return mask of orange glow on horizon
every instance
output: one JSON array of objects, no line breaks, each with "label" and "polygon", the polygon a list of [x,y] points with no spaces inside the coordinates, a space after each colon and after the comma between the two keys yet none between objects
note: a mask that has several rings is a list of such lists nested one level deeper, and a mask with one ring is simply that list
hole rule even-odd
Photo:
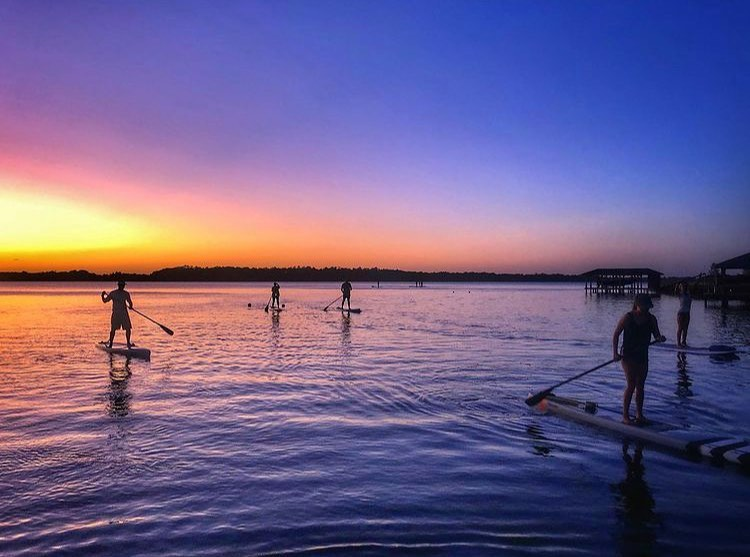
[{"label": "orange glow on horizon", "polygon": [[[242,193],[227,198],[193,185],[180,188],[143,183],[74,168],[4,165],[0,159],[0,271],[38,271],[83,269],[98,273],[118,271],[146,273],[162,268],[185,265],[269,267],[308,266],[375,267],[430,271],[581,272],[589,266],[586,260],[599,256],[592,249],[571,249],[584,223],[555,222],[530,227],[507,219],[476,221],[471,229],[461,222],[465,215],[435,213],[406,206],[381,206],[378,198],[366,207],[348,209],[334,198],[328,203],[313,205],[313,198],[285,196],[271,204],[265,196],[284,189],[280,186],[249,187]],[[566,266],[559,268],[560,252],[567,252]]]}]

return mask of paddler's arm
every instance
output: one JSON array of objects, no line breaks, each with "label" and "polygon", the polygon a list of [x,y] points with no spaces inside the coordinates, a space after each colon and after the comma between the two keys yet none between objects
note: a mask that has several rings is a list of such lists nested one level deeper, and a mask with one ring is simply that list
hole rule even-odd
[{"label": "paddler's arm", "polygon": [[126,300],[128,304],[130,309],[132,310],[133,309],[133,305],[132,300],[129,293],[127,293],[127,297]]},{"label": "paddler's arm", "polygon": [[103,303],[106,303],[110,301],[111,299],[107,293],[105,292],[107,291],[102,291],[101,296]]},{"label": "paddler's arm", "polygon": [[659,329],[658,325],[658,321],[655,316],[652,315],[652,332],[655,342],[666,342],[666,337],[662,335]]},{"label": "paddler's arm", "polygon": [[625,326],[625,321],[627,317],[627,314],[621,318],[621,319],[618,323],[613,334],[612,342],[613,354],[613,360],[617,361],[621,360],[621,356],[618,350],[619,338],[623,331]]}]

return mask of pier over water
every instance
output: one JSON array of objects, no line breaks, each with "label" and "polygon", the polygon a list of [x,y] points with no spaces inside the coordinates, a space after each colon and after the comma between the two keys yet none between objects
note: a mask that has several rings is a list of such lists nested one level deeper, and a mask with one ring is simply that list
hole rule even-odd
[{"label": "pier over water", "polygon": [[585,290],[587,294],[594,295],[604,294],[609,295],[634,295],[640,293],[658,293],[661,283],[662,273],[649,268],[598,268],[582,274],[585,279]]}]

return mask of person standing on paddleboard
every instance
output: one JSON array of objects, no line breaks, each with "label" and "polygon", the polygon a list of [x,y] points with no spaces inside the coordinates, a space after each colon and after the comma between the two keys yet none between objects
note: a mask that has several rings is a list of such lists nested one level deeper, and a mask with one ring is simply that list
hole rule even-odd
[{"label": "person standing on paddleboard", "polygon": [[690,312],[692,301],[688,285],[684,280],[677,285],[677,293],[679,301],[679,307],[677,315],[677,345],[681,347],[687,347],[687,335],[690,319]]},{"label": "person standing on paddleboard", "polygon": [[[652,335],[657,342],[663,342],[667,339],[660,333],[656,317],[649,312],[653,305],[650,295],[645,294],[638,294],[635,298],[632,310],[624,315],[618,323],[613,335],[613,360],[622,362],[622,366],[626,377],[626,386],[623,396],[623,423],[641,425],[646,423],[643,411],[645,381],[648,373],[648,350]],[[635,420],[631,419],[629,411],[633,393],[636,397],[636,411]],[[618,352],[619,337],[623,333],[622,353]]]},{"label": "person standing on paddleboard", "polygon": [[278,283],[274,281],[271,291],[272,295],[271,308],[275,307],[280,308],[280,287]]},{"label": "person standing on paddleboard", "polygon": [[341,285],[342,299],[341,308],[344,309],[344,302],[347,302],[349,310],[351,308],[351,301],[350,296],[351,298],[352,284],[347,280]]},{"label": "person standing on paddleboard", "polygon": [[111,349],[113,342],[116,330],[121,328],[125,331],[127,347],[131,349],[131,331],[132,327],[127,308],[133,309],[133,304],[129,293],[125,289],[126,282],[123,279],[117,282],[118,288],[109,293],[102,291],[101,296],[103,303],[112,302],[111,328],[108,345]]}]

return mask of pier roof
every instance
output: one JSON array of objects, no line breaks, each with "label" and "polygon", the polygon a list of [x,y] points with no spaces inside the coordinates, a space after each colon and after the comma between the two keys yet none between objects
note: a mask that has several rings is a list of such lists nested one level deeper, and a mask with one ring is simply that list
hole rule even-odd
[{"label": "pier roof", "polygon": [[618,275],[627,275],[631,276],[636,275],[661,276],[665,273],[648,268],[598,268],[581,274],[584,276]]},{"label": "pier roof", "polygon": [[737,270],[736,269],[746,270],[750,270],[750,252],[733,258],[732,258],[719,263],[713,263],[712,268]]}]

